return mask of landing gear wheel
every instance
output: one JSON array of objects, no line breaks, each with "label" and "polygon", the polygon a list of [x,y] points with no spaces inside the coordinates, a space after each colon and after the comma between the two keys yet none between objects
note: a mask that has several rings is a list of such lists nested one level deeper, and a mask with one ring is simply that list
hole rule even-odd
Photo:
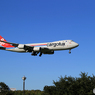
[{"label": "landing gear wheel", "polygon": [[32,52],[32,54],[30,55],[37,56],[37,53],[36,52]]}]

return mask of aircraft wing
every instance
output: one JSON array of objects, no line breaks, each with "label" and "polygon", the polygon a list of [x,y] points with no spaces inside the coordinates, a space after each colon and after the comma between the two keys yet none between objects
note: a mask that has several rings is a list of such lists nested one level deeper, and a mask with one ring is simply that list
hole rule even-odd
[{"label": "aircraft wing", "polygon": [[1,42],[5,43],[10,44],[14,47],[18,47],[20,49],[24,49],[30,51],[32,51],[34,46],[31,46],[23,44],[13,43],[4,41],[0,41]]}]

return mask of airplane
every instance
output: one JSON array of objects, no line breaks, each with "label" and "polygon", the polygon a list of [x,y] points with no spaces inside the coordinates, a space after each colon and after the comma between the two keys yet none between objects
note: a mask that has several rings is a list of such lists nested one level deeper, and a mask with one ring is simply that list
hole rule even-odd
[{"label": "airplane", "polygon": [[37,56],[38,52],[40,57],[43,55],[41,54],[54,54],[54,51],[61,50],[69,50],[69,53],[71,53],[71,49],[75,48],[79,46],[80,45],[72,40],[64,40],[51,42],[43,43],[37,43],[33,44],[35,43],[29,44],[22,44],[7,42],[1,35],[0,38],[0,49],[3,50],[17,52],[24,53],[28,52],[32,54],[30,55]]}]

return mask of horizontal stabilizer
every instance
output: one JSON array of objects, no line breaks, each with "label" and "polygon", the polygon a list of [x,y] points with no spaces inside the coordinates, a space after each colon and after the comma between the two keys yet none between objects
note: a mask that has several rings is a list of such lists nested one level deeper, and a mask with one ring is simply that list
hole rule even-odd
[{"label": "horizontal stabilizer", "polygon": [[3,47],[0,47],[1,50],[5,50],[7,48]]},{"label": "horizontal stabilizer", "polygon": [[8,42],[1,36],[0,37],[0,45],[7,48],[13,47],[10,43],[6,43]]}]

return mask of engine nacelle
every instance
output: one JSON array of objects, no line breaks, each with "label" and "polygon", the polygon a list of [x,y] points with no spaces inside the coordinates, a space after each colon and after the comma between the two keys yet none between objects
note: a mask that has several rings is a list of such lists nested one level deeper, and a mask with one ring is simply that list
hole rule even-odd
[{"label": "engine nacelle", "polygon": [[46,51],[48,52],[44,52],[44,54],[54,54],[54,51]]},{"label": "engine nacelle", "polygon": [[18,47],[20,49],[24,49],[25,45],[23,44],[19,44]]},{"label": "engine nacelle", "polygon": [[35,47],[34,46],[33,51],[38,52],[40,51],[40,47]]}]

